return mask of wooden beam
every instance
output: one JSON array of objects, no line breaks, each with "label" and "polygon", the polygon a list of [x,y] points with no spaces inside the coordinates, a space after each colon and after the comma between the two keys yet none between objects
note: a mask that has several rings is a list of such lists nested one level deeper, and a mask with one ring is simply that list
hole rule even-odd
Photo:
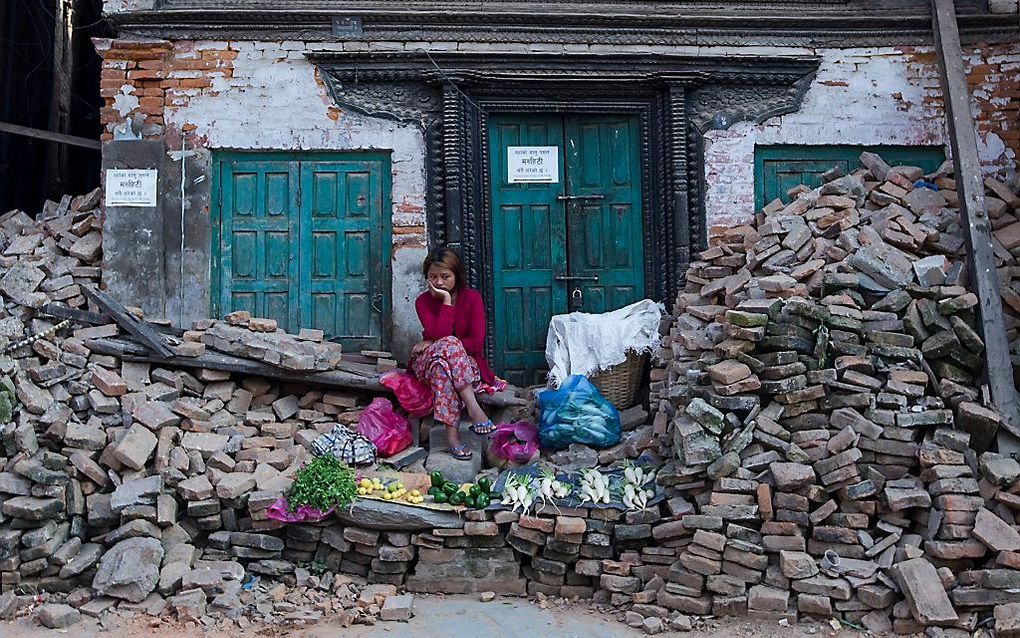
[{"label": "wooden beam", "polygon": [[[390,393],[389,389],[380,383],[379,375],[367,376],[337,370],[322,372],[304,372],[288,370],[261,362],[209,351],[199,357],[167,356],[156,355],[142,345],[124,338],[106,338],[86,341],[87,348],[99,353],[115,356],[127,361],[151,363],[174,367],[211,369],[254,376],[260,376],[284,381],[346,388],[373,393]],[[528,402],[517,397],[511,391],[490,395],[477,395],[480,404],[500,407],[523,406]]]},{"label": "wooden beam", "polygon": [[64,319],[70,319],[82,323],[94,325],[101,325],[115,322],[109,315],[82,310],[59,304],[51,303],[47,303],[40,309],[42,313]]},{"label": "wooden beam", "polygon": [[164,357],[170,357],[174,355],[173,351],[147,321],[140,320],[133,315],[118,301],[106,293],[87,285],[82,285],[81,288],[85,295],[103,311],[111,316],[118,325],[131,334],[149,348]]},{"label": "wooden beam", "polygon": [[70,135],[3,122],[0,122],[0,132],[29,137],[75,146],[96,150],[101,150],[101,143],[97,140]]},{"label": "wooden beam", "polygon": [[933,30],[942,80],[943,98],[947,118],[963,227],[970,264],[972,288],[978,294],[982,335],[985,343],[986,369],[993,402],[1003,421],[1003,428],[1015,437],[1020,437],[1020,411],[1013,383],[1013,375],[992,246],[991,228],[986,206],[982,171],[978,155],[974,120],[970,107],[970,97],[964,65],[954,0],[932,0]]}]

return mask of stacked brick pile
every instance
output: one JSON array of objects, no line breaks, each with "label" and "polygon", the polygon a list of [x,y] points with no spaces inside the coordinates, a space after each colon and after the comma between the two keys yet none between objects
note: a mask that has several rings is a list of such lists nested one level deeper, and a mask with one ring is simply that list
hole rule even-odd
[{"label": "stacked brick pile", "polygon": [[993,249],[1011,348],[1011,352],[1015,361],[1020,353],[1020,267],[1016,253],[1020,252],[1020,197],[1005,184],[993,178],[987,178],[985,182],[987,207],[993,230]]},{"label": "stacked brick pile", "polygon": [[304,329],[297,335],[291,335],[279,329],[275,320],[263,318],[253,318],[248,311],[235,311],[227,315],[224,321],[211,320],[196,322],[192,329],[183,335],[184,340],[177,348],[177,353],[186,356],[199,356],[209,349],[295,371],[326,371],[334,369],[342,358],[342,349],[339,343],[324,342],[322,330]]},{"label": "stacked brick pile", "polygon": [[44,338],[22,348],[19,361],[7,356],[8,345],[53,327],[55,323],[35,318],[34,309],[54,300],[75,308],[86,305],[79,286],[98,282],[102,240],[96,213],[100,195],[96,190],[88,195],[49,203],[34,220],[16,209],[0,217],[0,293],[4,302],[0,314],[0,371],[13,378],[17,397],[23,407],[15,421],[0,425],[0,492],[3,498],[0,514],[0,585],[10,586],[22,578],[72,579],[91,567],[101,552],[101,546],[90,542],[86,533],[85,502],[88,490],[64,471],[69,459],[47,447],[48,441],[63,438],[71,403],[88,404],[85,368],[88,354],[78,341],[61,348]]},{"label": "stacked brick pile", "polygon": [[32,317],[32,310],[50,301],[58,301],[72,307],[81,307],[86,303],[79,286],[83,283],[95,283],[99,280],[102,245],[101,223],[96,216],[101,193],[97,190],[87,195],[76,197],[65,196],[59,203],[49,202],[34,220],[18,209],[0,216],[0,244],[4,245],[0,258],[1,277],[0,289],[5,301],[0,334],[8,342],[25,336],[25,322]]},{"label": "stacked brick pile", "polygon": [[[203,588],[211,607],[236,618],[239,582],[246,571],[275,578],[293,572],[298,564],[312,561],[320,545],[319,528],[290,525],[277,537],[258,534],[284,526],[268,517],[266,510],[289,486],[294,473],[309,456],[309,443],[336,423],[356,423],[358,396],[278,384],[252,376],[236,382],[226,373],[202,369],[194,375],[89,353],[89,336],[113,334],[115,327],[83,328],[61,343],[42,339],[33,345],[63,354],[75,348],[85,365],[76,372],[76,388],[30,386],[22,380],[17,383],[24,423],[6,433],[8,451],[0,489],[10,495],[1,508],[8,520],[0,526],[8,556],[2,574],[5,584],[50,591],[67,591],[77,584],[92,586],[96,594],[143,604],[158,583],[160,592],[169,595],[183,587],[186,599],[170,598],[166,602],[190,619],[201,608],[188,578],[207,577],[222,582]],[[369,567],[378,556],[375,540],[368,542],[349,529],[348,573],[369,576]],[[34,434],[51,408],[60,410],[59,431],[50,423],[38,442]],[[56,388],[67,391],[68,404],[38,398]],[[40,365],[31,358],[15,358],[13,364],[26,367],[31,378]],[[393,569],[378,568],[392,580]],[[222,583],[233,583],[233,590],[223,590]]]},{"label": "stacked brick pile", "polygon": [[[989,600],[1013,602],[1010,596],[981,585],[988,570],[967,571],[962,568],[991,566],[1002,546],[985,543],[975,531],[976,513],[985,507],[982,522],[1013,539],[1015,478],[1008,470],[995,486],[970,449],[988,449],[999,418],[974,386],[982,367],[983,345],[975,327],[976,296],[966,290],[966,268],[959,256],[963,244],[951,181],[941,173],[925,177],[914,167],[889,167],[877,156],[864,154],[864,167],[850,176],[832,170],[820,189],[795,188],[792,204],[770,203],[753,225],[729,229],[692,265],[675,309],[668,395],[656,418],[672,421],[674,463],[659,478],[695,503],[698,515],[683,517],[686,545],[668,581],[676,594],[663,601],[684,612],[839,616],[877,630],[918,631],[929,625],[969,626],[978,616],[957,613],[953,606],[990,610]],[[945,190],[913,186],[923,177]]]},{"label": "stacked brick pile", "polygon": [[[102,241],[97,209],[100,192],[50,203],[33,219],[17,210],[0,217],[0,348],[0,370],[12,378],[20,407],[13,422],[0,425],[0,581],[5,591],[0,616],[8,617],[18,604],[12,590],[72,593],[71,602],[93,614],[119,599],[154,611],[153,592],[173,596],[181,587],[191,592],[170,606],[192,611],[199,607],[196,586],[219,614],[237,617],[239,588],[246,569],[237,560],[256,560],[249,573],[292,574],[319,551],[318,529],[292,525],[275,537],[257,533],[283,527],[267,518],[266,509],[289,486],[293,473],[309,455],[307,444],[337,422],[354,424],[360,414],[357,395],[277,384],[255,377],[232,380],[229,374],[211,370],[188,372],[129,362],[91,350],[94,340],[118,335],[117,325],[67,327],[37,311],[48,302],[85,310],[81,286],[99,283]],[[228,325],[209,322],[186,334],[181,348],[196,356],[207,341],[228,351],[245,339],[245,355],[261,344],[253,335],[272,341],[262,350],[280,355],[279,365],[293,369],[326,369],[339,354],[339,347],[308,331],[298,337],[282,334],[268,321],[238,315]],[[30,335],[39,336],[14,349],[13,345]]]}]

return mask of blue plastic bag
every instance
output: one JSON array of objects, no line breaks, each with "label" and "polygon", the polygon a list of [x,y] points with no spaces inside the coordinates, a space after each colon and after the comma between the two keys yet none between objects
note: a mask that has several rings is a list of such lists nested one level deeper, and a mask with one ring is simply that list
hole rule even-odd
[{"label": "blue plastic bag", "polygon": [[622,434],[618,410],[603,397],[595,386],[584,375],[574,375],[567,378],[558,389],[540,392],[538,399],[540,415],[539,424],[539,437],[542,448],[557,450],[566,448],[573,442],[596,448],[606,448],[620,443]]}]

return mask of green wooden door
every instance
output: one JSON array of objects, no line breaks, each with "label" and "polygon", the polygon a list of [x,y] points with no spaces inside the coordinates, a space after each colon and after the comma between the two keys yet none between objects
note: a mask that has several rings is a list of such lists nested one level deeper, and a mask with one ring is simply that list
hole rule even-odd
[{"label": "green wooden door", "polygon": [[511,146],[554,146],[561,149],[563,140],[563,123],[561,118],[525,118],[498,117],[491,119],[490,132],[492,179],[492,225],[495,356],[493,362],[497,372],[516,385],[531,385],[537,376],[528,372],[544,367],[544,348],[549,316],[566,311],[567,290],[553,278],[563,272],[566,259],[566,219],[563,206],[556,198],[562,192],[563,164],[558,162],[557,183],[508,183],[507,150]]},{"label": "green wooden door", "polygon": [[882,146],[823,146],[777,145],[773,146],[758,146],[755,150],[755,198],[756,210],[760,210],[767,203],[777,198],[788,203],[787,191],[801,184],[814,188],[821,184],[821,175],[837,165],[849,173],[859,165],[858,159],[863,151],[870,151],[878,154],[892,166],[901,165],[918,166],[926,172],[934,172],[946,158],[942,147],[919,147],[890,145]]},{"label": "green wooden door", "polygon": [[223,153],[215,157],[213,212],[213,316],[244,309],[256,316],[275,318],[282,329],[295,333],[302,327],[322,329],[328,337],[353,350],[382,349],[387,340],[384,321],[389,307],[389,194],[389,159],[383,154],[263,154]]},{"label": "green wooden door", "polygon": [[304,162],[301,167],[302,219],[300,246],[307,261],[301,267],[301,325],[321,329],[353,350],[379,348],[389,297],[381,292],[385,289],[383,262],[388,262],[389,237],[382,216],[384,192],[383,174],[377,161]]},{"label": "green wooden door", "polygon": [[234,310],[248,310],[253,316],[273,318],[282,327],[297,326],[299,313],[298,282],[298,260],[293,247],[297,243],[300,209],[298,198],[299,166],[292,162],[238,160],[221,164],[220,178],[221,238],[219,247],[221,291],[221,301],[224,314]]},{"label": "green wooden door", "polygon": [[[636,118],[568,118],[566,122],[566,189],[569,194],[586,198],[567,201],[568,253],[568,274],[580,278],[566,283],[572,297],[569,311],[601,313],[619,308],[641,299],[644,292],[642,224],[640,189],[639,126]],[[578,288],[581,292],[579,304],[576,295]]]},{"label": "green wooden door", "polygon": [[[532,116],[504,115],[491,118],[489,127],[491,176],[494,315],[494,365],[498,373],[519,386],[543,382],[547,370],[544,354],[549,319],[554,315],[575,311],[600,313],[630,304],[644,296],[642,224],[638,120],[627,116]],[[511,180],[510,147],[555,147],[556,165],[551,181],[534,183]]]}]

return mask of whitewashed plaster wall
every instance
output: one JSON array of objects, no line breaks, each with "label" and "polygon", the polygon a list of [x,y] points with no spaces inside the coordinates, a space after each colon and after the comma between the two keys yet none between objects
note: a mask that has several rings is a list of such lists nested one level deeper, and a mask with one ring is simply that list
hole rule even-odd
[{"label": "whitewashed plaster wall", "polygon": [[[941,106],[941,89],[936,67],[930,63],[931,51],[926,49],[870,48],[866,49],[835,49],[812,51],[822,59],[817,77],[807,92],[801,109],[792,114],[774,117],[760,124],[744,122],[722,131],[711,131],[706,134],[706,214],[709,227],[721,227],[748,220],[754,215],[754,147],[779,144],[818,145],[912,145],[941,146],[946,143],[946,127]],[[1011,171],[1017,155],[996,134],[978,129],[979,155],[987,172]],[[980,87],[975,91],[974,110],[979,114],[977,100],[984,99]]]},{"label": "whitewashed plaster wall", "polygon": [[[302,54],[304,44],[295,42],[274,43],[238,42],[229,45],[239,51],[231,76],[214,71],[202,72],[213,81],[212,91],[194,92],[180,108],[167,107],[164,116],[168,130],[188,131],[187,139],[199,139],[206,150],[268,150],[313,151],[380,150],[390,152],[392,176],[392,222],[394,227],[424,227],[424,139],[420,128],[335,109],[313,66]],[[413,300],[420,290],[420,263],[424,256],[424,236],[419,232],[415,242],[405,235],[395,234],[391,252],[393,329],[391,345],[395,352],[405,353],[420,336],[420,328],[413,309]],[[228,45],[224,42],[205,42],[195,44],[196,51]]]}]

